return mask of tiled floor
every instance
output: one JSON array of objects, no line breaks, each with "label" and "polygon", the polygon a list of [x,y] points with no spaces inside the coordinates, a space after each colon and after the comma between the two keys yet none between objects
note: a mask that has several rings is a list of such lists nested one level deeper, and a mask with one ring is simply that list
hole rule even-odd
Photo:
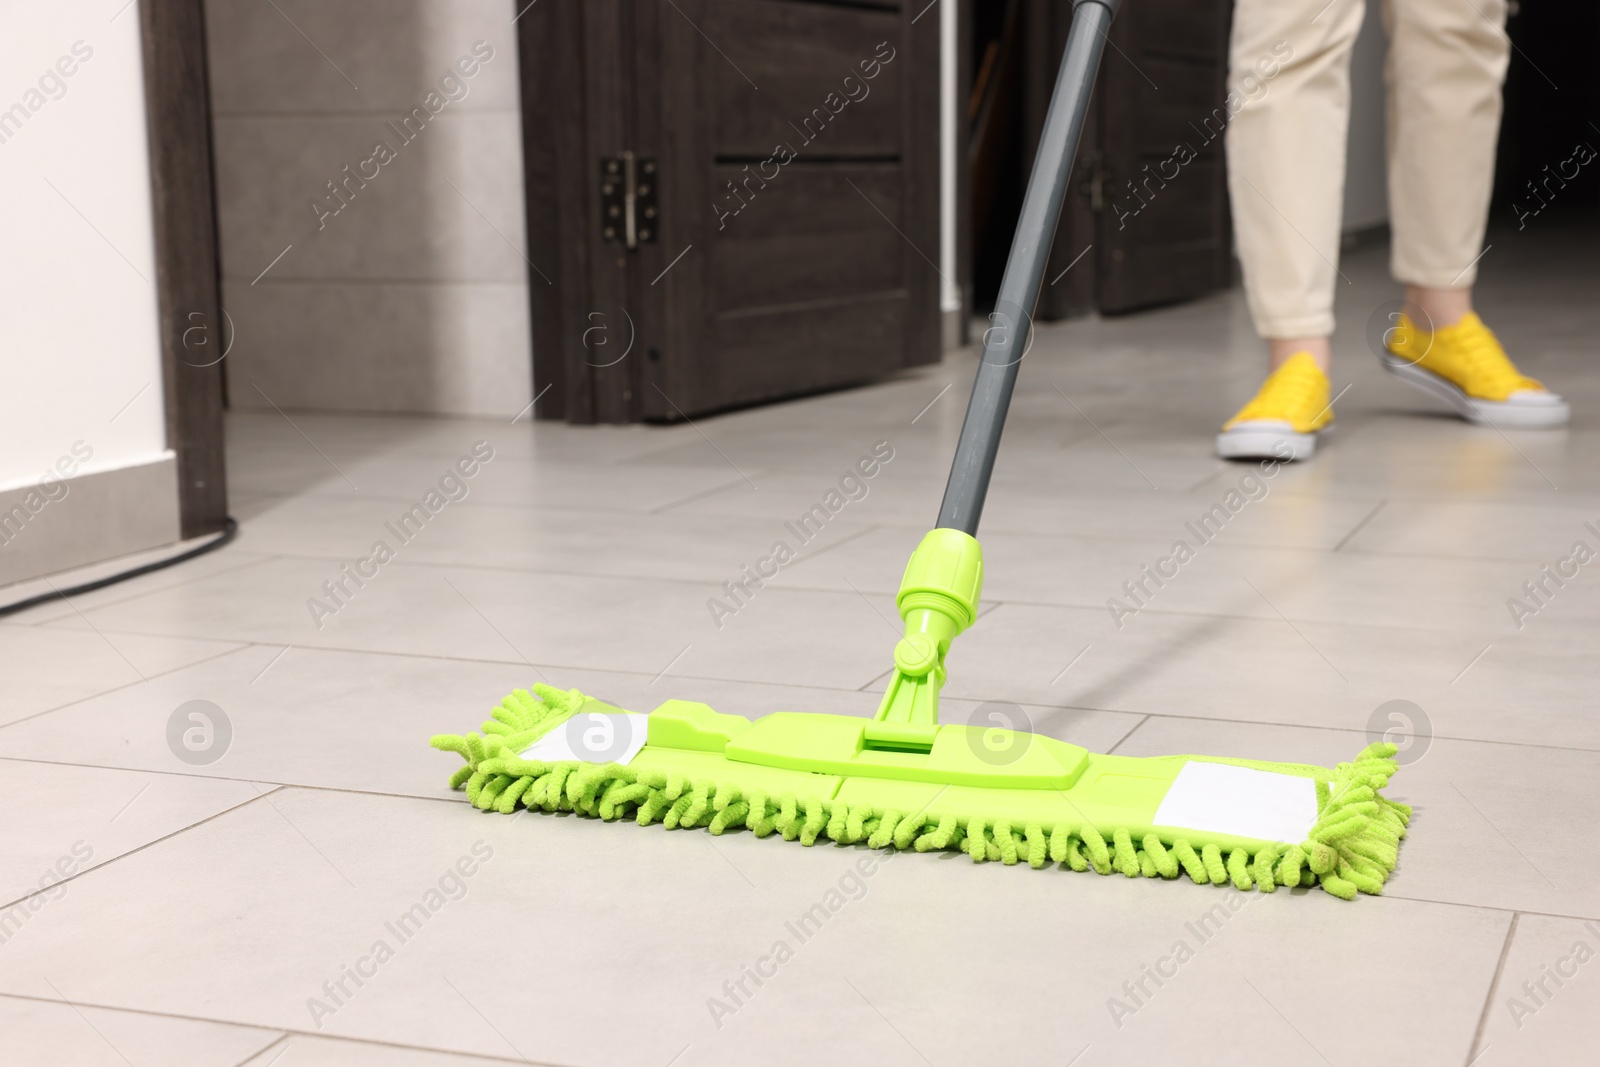
[{"label": "tiled floor", "polygon": [[[1316,461],[1279,474],[1143,610],[1115,625],[1105,603],[1248,472],[1211,458],[1211,432],[1253,386],[1261,362],[1237,293],[1138,317],[1042,327],[1024,370],[983,531],[989,571],[985,615],[954,651],[946,712],[964,718],[985,700],[1017,701],[1036,730],[1118,753],[1210,752],[1331,764],[1389,724],[1380,704],[1411,700],[1431,723],[1392,789],[1418,810],[1387,895],[1346,904],[1316,891],[1234,898],[1224,890],[906,855],[882,863],[823,929],[801,943],[784,925],[839,884],[858,851],[471,810],[445,783],[458,761],[426,747],[429,733],[473,728],[506,690],[543,678],[646,710],[672,694],[752,715],[787,708],[871,714],[893,642],[891,601],[905,557],[934,513],[974,363],[971,354],[867,388],[662,429],[239,413],[228,424],[238,542],[194,563],[5,620],[0,627],[0,801],[6,813],[0,895],[0,1063],[443,1067],[493,1061],[589,1065],[1131,1063],[1505,1065],[1586,1061],[1600,993],[1600,860],[1587,845],[1600,812],[1600,570],[1583,569],[1518,629],[1505,602],[1579,540],[1600,545],[1600,370],[1593,357],[1595,269],[1579,236],[1508,237],[1484,259],[1483,309],[1529,369],[1569,394],[1577,414],[1565,432],[1509,435],[1456,423],[1386,380],[1367,351],[1360,327],[1391,295],[1379,249],[1346,257],[1338,361],[1340,432]],[[706,604],[881,440],[895,455],[787,570],[717,628]],[[481,439],[495,454],[454,501],[319,628],[306,602],[359,556]],[[170,747],[168,721],[187,700],[212,701],[232,726],[221,758],[188,764]],[[794,956],[737,1004],[725,989],[783,940]],[[391,924],[432,892],[438,910],[402,940]],[[1147,973],[1180,943],[1184,961],[1158,984]],[[1195,923],[1232,899],[1225,925],[1197,937]]]}]

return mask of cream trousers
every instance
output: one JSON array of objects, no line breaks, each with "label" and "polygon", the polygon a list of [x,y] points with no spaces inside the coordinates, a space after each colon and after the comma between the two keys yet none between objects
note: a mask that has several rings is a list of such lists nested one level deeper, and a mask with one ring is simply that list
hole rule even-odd
[{"label": "cream trousers", "polygon": [[[1237,245],[1249,308],[1262,337],[1310,337],[1331,335],[1339,250],[1349,114],[1351,49],[1364,17],[1364,0],[1237,0],[1230,45],[1229,110],[1234,111],[1226,131],[1228,176]],[[1383,19],[1390,40],[1386,66],[1389,212],[1393,238],[1391,268],[1398,282],[1434,288],[1472,286],[1485,230],[1501,111],[1501,87],[1509,59],[1505,0],[1384,0]]]}]

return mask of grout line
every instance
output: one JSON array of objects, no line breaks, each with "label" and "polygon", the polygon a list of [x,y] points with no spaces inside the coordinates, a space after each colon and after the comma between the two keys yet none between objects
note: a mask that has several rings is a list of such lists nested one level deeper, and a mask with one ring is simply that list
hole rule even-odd
[{"label": "grout line", "polygon": [[1229,469],[1229,464],[1220,462],[1216,468],[1186,488],[1177,492],[1185,494],[1192,494],[1208,483],[1216,479],[1223,473]]},{"label": "grout line", "polygon": [[[730,482],[644,511],[601,506],[555,507],[530,503],[469,500],[462,505],[475,509],[523,510],[541,515],[578,515],[593,514],[634,518],[659,515],[670,517],[680,513],[675,510],[692,501],[715,495],[731,487]],[[1438,553],[1357,547],[1342,553],[1380,559],[1423,559],[1465,563],[1527,564],[1544,561],[1537,555],[1452,554],[1441,557]],[[1233,540],[1223,547],[1237,551],[1295,553],[1321,555],[1345,549],[1348,541],[1390,501],[1387,497],[1334,546]],[[1038,527],[986,527],[987,535],[1044,540],[1129,543],[1127,534],[1051,530]],[[259,499],[340,503],[415,502],[402,497],[363,492],[359,495],[253,490],[244,495]],[[926,524],[910,517],[898,518],[891,516],[874,520],[880,526],[910,530],[926,530]],[[713,517],[754,522],[764,517],[735,510],[706,512]],[[1140,536],[1135,541],[1149,541],[1154,548],[1166,542],[1156,535]],[[756,473],[768,476],[782,472],[766,467]]]},{"label": "grout line", "polygon": [[[1312,626],[1325,626],[1380,631],[1385,633],[1402,632],[1459,636],[1483,636],[1487,631],[1480,629],[1458,629],[1435,626],[1388,624],[1340,619],[1268,616],[1239,614],[1227,612],[1182,611],[1169,608],[1147,606],[1140,609],[1140,614],[1148,613],[1177,620],[1196,619],[1217,621],[1226,620],[1245,622],[1278,622],[1287,617],[1290,621]],[[1104,606],[1023,600],[1008,598],[1005,603],[1024,607],[1104,614]],[[841,590],[805,589],[796,588],[795,591],[825,592],[837,593]],[[1573,636],[1584,637],[1589,635],[1580,633]],[[121,631],[107,630],[113,633]]]},{"label": "grout line", "polygon": [[[241,783],[270,784],[275,786],[273,793],[293,790],[360,797],[379,797],[391,799],[439,804],[459,805],[465,802],[462,797],[453,792],[446,796],[430,796],[374,790],[366,790],[337,786],[328,786],[293,782],[277,783],[265,782],[261,779],[228,779],[214,778],[213,780],[235,781]],[[1422,896],[1411,896],[1395,892],[1390,888],[1386,888],[1384,896],[1392,900],[1459,908],[1471,910],[1525,915],[1579,922],[1591,922],[1600,921],[1600,912],[1590,915],[1536,910],[1527,908],[1510,909],[1498,905],[1471,903],[1455,900],[1446,900]],[[167,836],[174,836],[253,802],[248,800],[233,808],[216,814]],[[1146,724],[1142,720],[1111,748],[1119,747],[1136,730]],[[1058,708],[1052,707],[1047,710],[1084,711],[1103,711],[1108,709],[1081,708],[1075,707]],[[12,757],[0,757],[6,759],[38,763],[52,763],[53,761]],[[99,867],[88,869],[60,884],[65,884]],[[93,764],[55,764],[63,766],[101,767]],[[1166,717],[1155,713],[1149,713],[1144,720],[1155,719]],[[0,906],[0,911],[8,910],[22,901]],[[123,857],[119,856],[98,866],[105,866]],[[129,768],[108,767],[103,769],[125,770]],[[330,1036],[322,1033],[311,1034],[307,1036]],[[257,799],[268,794],[263,793],[251,800]],[[1277,725],[1273,724],[1251,724],[1256,725]],[[239,1024],[256,1026],[260,1024]],[[164,773],[152,771],[144,773]],[[159,841],[153,841],[148,844],[155,844]],[[1041,705],[1023,705],[1037,707]],[[148,846],[141,846],[139,851]],[[24,902],[28,897],[21,898]],[[1133,714],[1122,712],[1118,714]]]},{"label": "grout line", "polygon": [[1479,1049],[1498,987],[1506,964],[1522,911],[1513,911],[1500,955],[1485,995],[1485,1000],[1468,1052],[1467,1065],[1474,1064],[1479,1055]]},{"label": "grout line", "polygon": [[[648,515],[671,514],[667,510],[739,485],[738,478],[646,510],[600,505],[555,506],[535,501],[506,501],[484,500],[474,496],[451,504],[473,510],[521,510],[541,515],[584,515],[592,513],[607,516],[643,517]],[[265,500],[341,504],[411,504],[417,501],[400,495],[366,491],[360,493],[260,490],[239,493],[254,500]],[[762,517],[730,512],[711,512],[714,517],[754,520]],[[771,473],[769,469],[757,470],[758,476]]]},{"label": "grout line", "polygon": [[801,552],[797,553],[792,564],[797,566],[826,554],[850,542],[875,532],[880,528],[873,524],[867,524],[839,539],[810,553]]},{"label": "grout line", "polygon": [[[1310,730],[1360,735],[1361,731],[1351,727],[1200,715],[1187,715],[1168,712],[1147,712],[1119,707],[1071,704],[1054,704],[1047,701],[1023,699],[1017,702],[1027,706],[1065,710],[1106,712],[1127,715],[1143,715],[1186,722],[1219,723]],[[441,653],[412,653],[346,646],[298,646],[303,652],[351,655],[364,655],[500,666],[527,666],[527,660],[457,656]],[[751,680],[707,675],[674,675],[682,683],[703,682],[725,685],[754,685],[844,694],[862,692],[886,676],[880,672],[861,686],[851,687],[842,684],[802,683]],[[1435,733],[1434,739],[1469,744],[1482,744],[1554,751],[1600,752],[1600,747],[1565,744],[1543,744],[1514,740]],[[575,664],[558,664],[545,662],[536,664],[540,668],[559,673],[563,671],[645,677],[654,677],[651,671],[614,667],[598,667]],[[41,712],[15,722],[21,722],[83,703],[140,683],[135,682],[69,702],[48,712]],[[255,647],[274,647],[274,642],[251,641],[188,666],[193,666]],[[986,603],[981,618],[1012,602]],[[131,631],[108,629],[108,633],[150,636]],[[1256,617],[1243,617],[1248,621],[1273,621]],[[179,667],[152,678],[187,669]],[[950,696],[951,700],[976,699]],[[240,779],[235,781],[259,781],[263,779]],[[0,725],[1,731],[15,723]],[[0,754],[0,759],[33,757],[8,757]]]},{"label": "grout line", "polygon": [[[1146,715],[1150,717],[1201,723],[1228,723],[1245,726],[1275,726],[1287,729],[1320,729],[1334,733],[1360,734],[1359,730],[1345,726],[1328,726],[1290,721],[1222,717],[1218,715],[1183,715],[1171,712],[1151,712],[1087,704],[1053,704],[1049,701],[1029,701],[1022,699],[1018,704],[1082,712],[1111,712],[1120,715]],[[350,656],[391,656],[400,659],[434,659],[438,661],[493,665],[529,665],[525,659],[493,659],[477,656],[453,656],[443,653],[396,653],[384,649],[337,645],[297,646],[307,653],[346,654]],[[817,689],[823,693],[862,693],[886,676],[878,673],[861,686],[829,685],[822,683],[795,683],[791,681],[751,681],[746,678],[728,678],[715,675],[673,675],[679,682],[706,681],[720,685],[756,685],[792,689]],[[1551,752],[1600,752],[1600,748],[1583,745],[1545,744],[1494,737],[1472,737],[1435,733],[1434,741],[1452,741],[1464,744],[1508,745],[1521,749],[1536,749]],[[609,673],[613,675],[636,675],[641,678],[654,677],[650,670],[636,670],[625,667],[595,667],[591,665],[539,663],[535,666],[555,672]],[[134,681],[125,685],[87,696],[0,726],[0,731],[10,726],[67,709],[141,683]],[[157,678],[253,648],[273,648],[275,641],[251,641],[238,642],[239,647],[151,676]],[[1062,605],[1039,605],[1022,601],[988,601],[980,617],[985,617],[1003,606],[1014,603],[1060,609]],[[181,639],[185,635],[151,635],[133,630],[106,629],[107,633],[140,637],[172,637]],[[1253,622],[1273,622],[1258,616],[1193,616],[1210,618],[1225,617]],[[791,592],[825,592],[843,596],[843,590],[822,590],[798,589]],[[227,779],[227,781],[262,781],[262,779]],[[1453,630],[1423,630],[1429,632],[1453,633]],[[33,758],[29,757],[6,757],[0,752],[0,758]],[[1338,625],[1359,625],[1340,621]],[[1069,608],[1079,612],[1087,608]],[[1397,629],[1397,627],[1379,627],[1379,629]],[[54,763],[50,760],[37,760],[43,763]],[[948,699],[969,699],[953,696]]]},{"label": "grout line", "polygon": [[[234,1067],[243,1067],[274,1049],[278,1046],[283,1044],[290,1038],[286,1032],[277,1031],[277,1036],[267,1044],[249,1055],[245,1059],[238,1062]],[[271,1067],[283,1053],[279,1052],[278,1056],[266,1062],[262,1067]]]},{"label": "grout line", "polygon": [[[696,586],[703,588],[715,580],[710,577],[701,578],[652,575],[620,575],[614,572],[598,572],[532,567],[518,567],[447,560],[394,560],[392,566],[400,568],[452,569],[522,575],[535,575]],[[1422,633],[1483,634],[1483,630],[1465,630],[1413,624],[1389,624],[1326,618],[1305,618],[1296,616],[1293,621],[1308,624]],[[1239,614],[1231,612],[1181,611],[1168,608],[1146,607],[1143,611],[1166,617],[1250,621],[1275,621],[1272,616]],[[1054,601],[1035,601],[1008,597],[1006,602],[1020,606],[1101,613],[1103,605]],[[344,557],[328,553],[281,551],[255,563],[263,564],[277,560],[347,562]],[[844,589],[821,586],[787,585],[786,592],[837,596],[845,593]],[[107,632],[161,636],[196,637],[189,634],[169,634],[108,628]],[[1282,550],[1326,557],[1326,549],[1306,548]],[[133,595],[129,600],[156,595],[174,586]],[[891,596],[894,590],[886,587],[875,591]],[[208,580],[210,575],[198,577],[195,582]],[[112,605],[96,605],[93,611]],[[251,640],[255,643],[270,644],[274,642]],[[862,528],[879,526],[872,522]],[[223,640],[210,636],[200,639]]]},{"label": "grout line", "polygon": [[[270,562],[279,556],[259,552],[261,558],[243,561],[230,566],[195,575],[185,580],[141,591],[128,592],[128,586],[122,586],[125,595],[118,597],[114,594],[108,599],[96,603],[87,610],[95,611],[130,601],[150,594],[178,588],[219,575]],[[31,622],[21,622],[17,625],[37,628],[42,628],[73,617],[70,613],[62,612],[61,614]],[[187,572],[187,568],[179,565],[171,573]],[[33,609],[21,614],[24,619]]]},{"label": "grout line", "polygon": [[[322,652],[346,654],[384,656],[399,658],[507,666],[530,666],[525,659],[472,657],[437,653],[411,653],[369,648],[324,645],[320,646],[296,646],[303,652]],[[714,676],[677,675],[673,677],[688,681],[702,681],[722,684],[776,686],[787,688],[812,689],[844,693],[856,691],[848,686],[809,684],[729,678]],[[640,677],[654,677],[652,671],[623,668],[544,663],[531,665],[554,670],[606,674],[636,675]],[[268,641],[250,641],[246,647],[274,648],[276,643]],[[136,632],[111,629],[108,633],[147,636]],[[60,710],[95,697],[87,697],[53,710]],[[230,649],[228,654],[244,649]]]},{"label": "grout line", "polygon": [[1525,556],[1493,555],[1443,555],[1437,552],[1384,550],[1361,548],[1357,547],[1344,552],[1345,556],[1359,556],[1377,559],[1421,559],[1431,561],[1439,561],[1469,563],[1514,564],[1522,565],[1548,562],[1548,558],[1541,558],[1532,554]]},{"label": "grout line", "polygon": [[[278,1032],[281,1040],[296,1037],[325,1040],[349,1045],[399,1049],[481,1060],[485,1062],[523,1064],[529,1067],[573,1067],[553,1061],[532,1061],[522,1057],[499,1056],[438,1046],[421,1045],[363,1037],[350,1037],[327,1031],[306,1030],[245,1021],[232,1018],[143,1009],[85,1001],[72,1001],[71,1005],[97,1010],[158,1018],[223,1025],[261,1031]],[[0,992],[0,999],[10,999],[57,1005],[68,1005],[65,1000],[18,993]],[[253,1055],[257,1056],[279,1042],[275,1041]]]},{"label": "grout line", "polygon": [[1367,514],[1333,547],[1332,552],[1338,552],[1362,530],[1388,503],[1388,497],[1379,500],[1376,506]]},{"label": "grout line", "polygon": [[980,602],[978,614],[973,623],[990,616],[1004,607],[1009,603],[1016,603],[1012,601],[993,599]]},{"label": "grout line", "polygon": [[896,668],[890,667],[882,673],[876,676],[856,689],[855,692],[864,692],[875,691],[877,686],[895,673]]},{"label": "grout line", "polygon": [[[1505,907],[1490,905],[1467,904],[1457,901],[1432,900],[1428,898],[1406,897],[1398,896],[1393,899],[1486,911],[1503,912],[1510,912],[1515,915],[1548,918],[1584,923],[1600,921],[1600,916],[1593,917],[1571,914],[1539,911],[1525,908],[1509,909]],[[1387,889],[1384,895],[1389,895]]]},{"label": "grout line", "polygon": [[[619,512],[623,514],[640,515],[660,515],[672,513],[677,509],[698,500],[721,493],[739,485],[743,479],[734,478],[710,488],[695,492],[685,497],[674,500],[643,512]],[[759,469],[755,472],[758,477],[768,475],[769,470]],[[530,505],[485,505],[489,506],[505,506],[526,507]],[[608,512],[614,509],[594,509]]]},{"label": "grout line", "polygon": [[1121,744],[1128,740],[1131,735],[1147,723],[1154,716],[1150,714],[1146,714],[1125,733],[1113,744],[1107,748],[1105,754],[1109,755],[1114,754]]},{"label": "grout line", "polygon": [[258,777],[239,777],[162,769],[158,768],[87,762],[79,760],[55,759],[33,756],[0,754],[0,762],[23,763],[57,767],[67,767],[125,772],[131,774],[144,774],[206,782],[229,782],[272,786],[297,784],[273,781]]},{"label": "grout line", "polygon": [[445,797],[395,792],[389,790],[331,786],[295,781],[276,781],[262,777],[230,777],[219,775],[203,775],[136,767],[45,759],[40,757],[0,756],[0,761],[28,763],[56,767],[118,771],[134,774],[146,774],[185,778],[192,780],[266,786],[272,787],[272,791],[285,790],[299,790],[328,793],[340,793],[355,796],[371,796],[442,803],[458,802],[461,798],[453,792]]},{"label": "grout line", "polygon": [[[714,578],[632,575],[595,571],[580,571],[568,569],[525,568],[502,565],[451,561],[397,560],[384,565],[386,570],[394,566],[432,570],[453,569],[476,572],[499,572],[510,575],[536,575],[579,578],[598,578],[629,582],[651,582],[704,587],[714,584]],[[330,554],[283,551],[272,556],[270,560],[289,560],[340,563],[349,562],[349,557]],[[794,587],[795,592],[839,595],[847,591],[842,589],[811,587]],[[149,634],[151,636],[182,636],[196,639],[225,640],[221,638],[184,635]],[[109,627],[106,632],[143,634],[147,631],[125,631]],[[252,643],[273,646],[277,641],[252,639]],[[166,591],[162,589],[139,594],[129,600]],[[63,616],[49,621],[56,622],[71,616]],[[110,605],[97,605],[92,611]],[[886,595],[894,595],[894,590],[887,590]],[[862,524],[862,529],[870,528],[870,524]]]},{"label": "grout line", "polygon": [[[1309,730],[1364,736],[1363,731],[1356,728],[1311,724],[1178,714],[1165,712],[1141,712],[1116,708],[1069,705],[1060,710],[1096,711],[1128,715],[1146,714],[1148,718],[1176,720],[1180,722],[1213,723],[1286,729]],[[1592,748],[1568,745],[1542,744],[1528,742],[1434,734],[1431,739],[1466,744],[1483,744],[1498,747],[1515,747],[1554,752],[1577,752],[1600,753],[1600,747]]]},{"label": "grout line", "polygon": [[277,792],[284,787],[276,786],[264,793],[260,793],[237,804],[147,842],[98,864],[86,868],[68,877],[54,883],[47,889],[41,889],[0,905],[0,912],[9,911],[37,896],[54,891],[58,887],[67,886],[93,872],[101,870],[130,856],[137,854],[197,827],[229,814]]},{"label": "grout line", "polygon": [[[253,642],[228,642],[236,646],[194,661],[171,668],[125,684],[99,691],[0,725],[0,731],[27,721],[68,709],[76,705],[143,684],[235,653],[242,652],[251,647],[259,647]],[[150,635],[127,631],[109,631],[124,636],[155,637],[176,640],[219,640],[208,638],[167,637],[169,635]],[[83,633],[88,631],[72,629],[58,632]]]}]

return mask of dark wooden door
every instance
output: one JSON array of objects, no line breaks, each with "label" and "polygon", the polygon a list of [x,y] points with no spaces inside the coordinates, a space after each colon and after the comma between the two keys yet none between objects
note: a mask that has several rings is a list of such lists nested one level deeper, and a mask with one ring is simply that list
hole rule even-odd
[{"label": "dark wooden door", "polygon": [[[1109,37],[1076,170],[1073,194],[1065,207],[1045,279],[1038,315],[1048,320],[1087,310],[1118,313],[1191,299],[1232,283],[1231,230],[1221,132],[1226,124],[1227,43],[1232,9],[1231,0],[1128,0],[1121,7]],[[1066,5],[1044,0],[1025,0],[1030,21],[1026,126],[1030,139],[1024,152],[1030,164],[1071,17]]]},{"label": "dark wooden door", "polygon": [[[552,385],[535,412],[576,422],[675,418],[858,382],[938,358],[938,39],[936,18],[919,19],[912,5],[801,0],[545,0],[521,17],[531,260],[560,266],[547,282],[531,275],[536,388]],[[605,193],[607,160],[634,170],[634,248]]]}]

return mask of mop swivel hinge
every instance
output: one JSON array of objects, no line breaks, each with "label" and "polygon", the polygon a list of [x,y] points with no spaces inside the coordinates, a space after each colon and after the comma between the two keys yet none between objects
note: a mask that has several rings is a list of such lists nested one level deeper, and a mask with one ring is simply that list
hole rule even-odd
[{"label": "mop swivel hinge", "polygon": [[938,697],[946,676],[943,662],[953,639],[976,619],[982,584],[982,550],[975,537],[958,530],[940,527],[928,533],[911,556],[896,601],[905,625],[905,636],[894,646],[894,671],[874,721],[865,728],[864,743],[870,748],[929,751],[938,729]]}]

